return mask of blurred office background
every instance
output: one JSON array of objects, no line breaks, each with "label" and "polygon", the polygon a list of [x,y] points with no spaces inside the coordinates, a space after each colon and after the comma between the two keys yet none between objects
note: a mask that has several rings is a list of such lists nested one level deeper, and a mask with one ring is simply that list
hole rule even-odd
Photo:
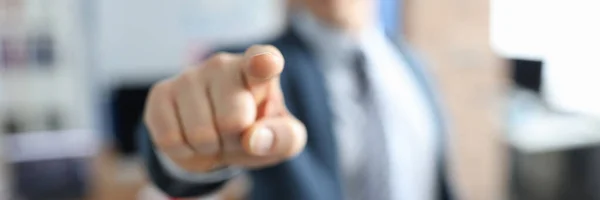
[{"label": "blurred office background", "polygon": [[[185,66],[193,63],[211,49],[225,46],[250,44],[276,36],[285,26],[287,2],[283,0],[223,0],[219,1],[199,0],[168,1],[150,0],[0,0],[0,161],[0,199],[96,199],[100,200],[165,199],[149,185],[138,157],[134,130],[140,121],[146,93],[153,82],[177,73]],[[600,85],[600,61],[595,54],[600,46],[600,28],[597,24],[600,1],[481,0],[436,1],[432,0],[379,0],[381,21],[390,35],[407,40],[417,51],[434,73],[452,121],[451,149],[447,152],[452,159],[450,170],[454,170],[453,184],[471,188],[467,198],[477,200],[500,199],[550,200],[567,199],[600,200],[600,91],[595,86]],[[247,185],[240,179],[212,199],[240,199]]]}]

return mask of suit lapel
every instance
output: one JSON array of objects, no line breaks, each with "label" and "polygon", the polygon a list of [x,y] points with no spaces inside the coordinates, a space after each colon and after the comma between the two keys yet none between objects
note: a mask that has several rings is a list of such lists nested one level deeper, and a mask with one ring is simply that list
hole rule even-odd
[{"label": "suit lapel", "polygon": [[[342,192],[338,156],[333,127],[333,120],[328,98],[329,94],[326,89],[324,75],[315,57],[306,45],[295,33],[293,29],[289,30],[275,45],[279,47],[286,60],[286,67],[281,77],[282,88],[286,97],[286,104],[289,110],[306,125],[308,137],[307,146],[305,150],[307,155],[317,160],[328,173],[316,178],[320,178],[323,186],[328,185],[332,187],[320,188],[331,192],[333,196],[341,197]],[[446,134],[446,124],[443,111],[441,107],[440,100],[433,87],[432,81],[424,70],[413,53],[403,43],[395,43],[400,52],[404,57],[426,94],[428,102],[433,110],[438,129],[440,156],[445,148]],[[442,156],[440,160],[440,168],[438,178],[440,178],[441,199],[448,199],[447,187],[443,168],[445,164]]]},{"label": "suit lapel", "polygon": [[286,96],[286,104],[292,113],[306,125],[308,135],[306,151],[318,161],[328,171],[330,178],[324,177],[319,177],[329,179],[334,188],[325,188],[330,192],[337,193],[335,196],[341,195],[340,171],[338,160],[338,154],[334,135],[332,113],[328,98],[329,94],[325,86],[324,75],[315,57],[304,43],[295,33],[293,29],[289,29],[288,33],[281,40],[286,48],[280,48],[285,58],[287,63],[281,78],[282,84],[282,88]]}]

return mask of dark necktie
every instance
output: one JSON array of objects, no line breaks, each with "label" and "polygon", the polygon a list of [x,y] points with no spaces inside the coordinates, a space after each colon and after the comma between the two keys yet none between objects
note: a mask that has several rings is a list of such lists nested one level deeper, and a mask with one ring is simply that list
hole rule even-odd
[{"label": "dark necktie", "polygon": [[357,173],[348,184],[349,186],[348,190],[349,199],[358,200],[390,200],[389,169],[388,156],[383,127],[376,100],[374,86],[367,67],[367,61],[365,56],[362,51],[357,51],[354,58],[353,66],[356,77],[358,91],[356,99],[361,108],[366,120],[363,127],[361,138],[364,142],[360,151],[364,162],[361,162]]}]

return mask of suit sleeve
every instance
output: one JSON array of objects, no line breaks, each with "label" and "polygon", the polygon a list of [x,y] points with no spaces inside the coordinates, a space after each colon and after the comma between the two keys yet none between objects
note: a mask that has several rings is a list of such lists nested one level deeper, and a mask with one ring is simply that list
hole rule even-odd
[{"label": "suit sleeve", "polygon": [[154,149],[153,143],[151,141],[146,126],[141,124],[138,132],[139,150],[147,168],[147,172],[149,177],[155,185],[170,197],[182,198],[186,198],[204,196],[218,191],[227,181],[227,180],[212,182],[206,182],[186,180],[179,179],[173,176],[164,166]]}]

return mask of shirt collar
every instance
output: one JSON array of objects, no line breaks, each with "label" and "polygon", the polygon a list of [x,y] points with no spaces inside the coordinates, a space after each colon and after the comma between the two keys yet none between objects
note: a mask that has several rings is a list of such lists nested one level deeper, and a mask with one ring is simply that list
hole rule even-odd
[{"label": "shirt collar", "polygon": [[342,58],[353,53],[359,47],[359,42],[358,38],[352,36],[344,33],[340,30],[331,27],[319,21],[312,15],[306,11],[299,11],[292,16],[292,25],[298,32],[299,36],[303,38],[303,40],[307,42],[310,48],[313,48],[317,53],[322,54],[336,58]]},{"label": "shirt collar", "polygon": [[374,41],[385,40],[385,36],[378,26],[374,26],[366,28],[358,34],[353,36],[333,27],[327,25],[315,18],[312,14],[305,10],[300,10],[292,15],[292,26],[307,44],[311,48],[321,55],[324,55],[330,58],[345,59],[351,57],[359,49],[365,51],[367,46],[371,46]]}]

